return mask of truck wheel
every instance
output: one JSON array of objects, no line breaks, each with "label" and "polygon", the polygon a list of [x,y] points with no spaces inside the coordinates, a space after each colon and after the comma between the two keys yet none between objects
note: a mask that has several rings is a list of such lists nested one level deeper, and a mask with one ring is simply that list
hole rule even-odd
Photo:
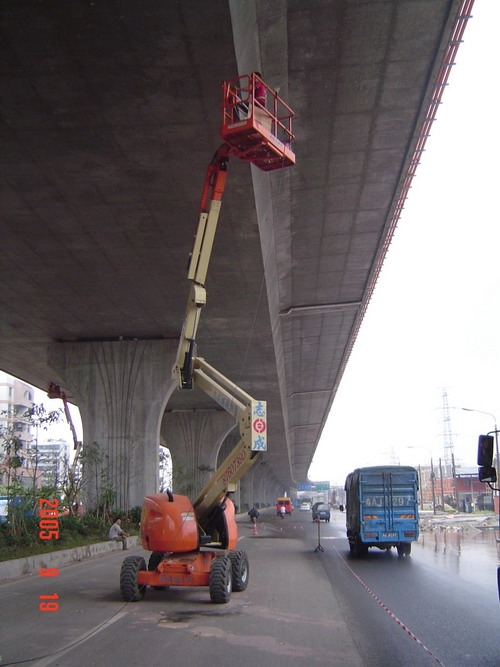
[{"label": "truck wheel", "polygon": [[120,588],[122,596],[126,602],[139,601],[145,597],[146,585],[139,585],[137,580],[139,571],[146,570],[146,564],[144,558],[140,556],[128,556],[123,562],[120,574]]},{"label": "truck wheel", "polygon": [[357,539],[356,540],[354,547],[354,555],[358,557],[363,557],[367,555],[368,553],[368,546],[360,541],[361,540]]},{"label": "truck wheel", "polygon": [[209,589],[211,601],[214,603],[221,604],[229,602],[232,590],[232,569],[230,557],[217,557],[213,559],[210,570],[209,579]]},{"label": "truck wheel", "polygon": [[411,543],[402,543],[397,546],[397,548],[398,556],[401,557],[405,556],[409,556],[411,553]]},{"label": "truck wheel", "polygon": [[246,553],[242,550],[230,552],[229,557],[231,561],[232,571],[232,589],[237,592],[245,590],[247,588],[249,575],[249,565]]}]

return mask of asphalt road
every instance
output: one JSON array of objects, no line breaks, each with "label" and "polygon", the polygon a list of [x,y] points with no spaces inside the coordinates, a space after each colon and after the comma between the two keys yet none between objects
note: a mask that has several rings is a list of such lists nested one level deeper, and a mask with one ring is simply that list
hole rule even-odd
[{"label": "asphalt road", "polygon": [[[172,588],[166,591],[148,590],[143,602],[123,603],[119,589],[119,572],[124,553],[117,552],[98,559],[61,568],[56,578],[33,576],[4,583],[0,588],[0,665],[27,664],[38,666],[59,665],[63,667],[169,665],[183,666],[294,667],[309,665],[387,667],[443,664],[449,667],[464,665],[500,665],[500,608],[496,588],[496,544],[473,541],[443,540],[443,536],[427,535],[413,547],[411,558],[398,558],[397,554],[371,550],[366,558],[354,559],[348,553],[343,514],[334,511],[330,524],[313,525],[309,512],[295,511],[293,516],[282,520],[271,511],[261,515],[256,537],[248,521],[241,522],[239,547],[247,551],[250,563],[250,580],[247,590],[233,594],[229,604],[213,605],[206,588]],[[40,595],[58,594],[59,611],[42,612],[38,609]],[[127,553],[147,555],[139,546]]]},{"label": "asphalt road", "polygon": [[371,549],[366,558],[357,559],[351,558],[342,538],[326,541],[329,562],[325,564],[325,570],[349,628],[358,628],[355,643],[364,664],[373,667],[423,666],[441,664],[450,667],[472,666],[481,667],[500,665],[500,607],[496,585],[497,547],[493,531],[486,536],[478,535],[476,539],[460,539],[457,534],[425,534],[413,545],[411,558],[398,558],[396,551],[387,552]]}]

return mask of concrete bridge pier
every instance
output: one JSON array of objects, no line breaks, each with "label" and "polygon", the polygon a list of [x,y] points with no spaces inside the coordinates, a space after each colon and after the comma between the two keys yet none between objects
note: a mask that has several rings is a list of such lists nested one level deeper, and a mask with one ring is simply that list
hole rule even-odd
[{"label": "concrete bridge pier", "polygon": [[265,455],[255,464],[241,481],[241,505],[242,509],[246,506],[251,507],[255,503],[263,506],[266,504],[273,505],[279,495],[279,483],[271,473],[269,467],[266,465]]},{"label": "concrete bridge pier", "polygon": [[260,473],[260,463],[258,460],[242,479],[240,483],[240,492],[239,497],[241,510],[243,511],[247,508],[250,509],[253,505],[262,501],[261,499],[255,491],[255,481],[258,477]]},{"label": "concrete bridge pier", "polygon": [[89,506],[98,504],[101,491],[108,486],[116,493],[115,507],[123,509],[141,505],[145,495],[156,492],[158,488],[158,452],[161,420],[167,401],[176,387],[171,378],[171,371],[178,345],[173,341],[128,341],[78,342],[51,344],[48,353],[49,365],[64,382],[63,387],[67,394],[79,407],[82,419],[85,445],[90,453],[92,443],[98,443],[101,459],[88,466],[89,475],[84,492]]},{"label": "concrete bridge pier", "polygon": [[[211,409],[171,410],[167,408],[163,420],[161,429],[162,441],[170,450],[173,466],[173,488],[174,492],[183,494],[194,500],[211,477],[213,473],[239,441],[239,433],[233,417],[223,410],[217,408]],[[275,502],[277,483],[269,474],[269,469],[260,457],[240,481],[236,492],[231,499],[244,512],[247,505],[251,507],[254,502]]]},{"label": "concrete bridge pier", "polygon": [[[228,437],[233,447],[237,443],[237,426],[234,418],[225,411],[214,404],[214,408],[196,409],[167,409],[163,417],[161,428],[162,441],[169,450],[172,458],[173,472],[173,491],[187,496],[193,501],[209,480],[213,472],[226,455],[230,452],[231,446],[226,447],[225,442]],[[234,428],[236,437],[229,436]]]},{"label": "concrete bridge pier", "polygon": [[[57,343],[49,347],[49,364],[68,396],[80,409],[84,434],[84,455],[88,457],[83,494],[85,505],[95,508],[100,502],[100,496],[107,487],[117,494],[113,505],[121,510],[141,505],[145,495],[157,492],[159,479],[158,466],[158,450],[160,443],[169,448],[173,465],[173,491],[194,499],[239,439],[238,427],[233,417],[215,404],[213,408],[169,409],[167,404],[176,387],[170,374],[177,350],[177,341],[127,341]],[[256,502],[268,502],[276,493],[268,489],[276,484],[269,477],[267,468],[258,460],[241,481],[234,501],[239,507]]]}]

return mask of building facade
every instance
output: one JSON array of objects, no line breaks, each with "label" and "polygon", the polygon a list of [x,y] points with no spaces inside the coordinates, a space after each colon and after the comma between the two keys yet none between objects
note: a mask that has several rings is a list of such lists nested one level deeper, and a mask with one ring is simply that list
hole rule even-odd
[{"label": "building facade", "polygon": [[33,438],[30,423],[22,417],[33,405],[34,399],[34,390],[32,386],[5,373],[0,370],[0,484],[6,487],[10,484],[14,476],[21,485],[27,488],[38,487],[42,486],[42,475],[36,468],[31,466],[31,458],[28,454]]}]

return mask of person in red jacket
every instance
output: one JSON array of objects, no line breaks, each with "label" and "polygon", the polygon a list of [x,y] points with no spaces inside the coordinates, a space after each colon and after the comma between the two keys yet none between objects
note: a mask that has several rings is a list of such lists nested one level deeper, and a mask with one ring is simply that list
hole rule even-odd
[{"label": "person in red jacket", "polygon": [[[250,82],[251,86],[253,82],[253,91],[256,108],[264,108],[265,110],[267,99],[267,93],[266,88],[262,80],[262,76],[260,72],[256,71],[252,73],[252,78]],[[235,119],[242,120],[248,118],[250,109],[248,105],[252,102],[251,98],[240,101],[235,105]],[[245,92],[245,98],[246,96],[246,89]],[[250,95],[250,90],[248,94]]]},{"label": "person in red jacket", "polygon": [[254,76],[254,97],[257,104],[265,108],[267,99],[266,90],[265,86],[262,80],[262,76],[260,72],[255,71],[252,73]]}]

